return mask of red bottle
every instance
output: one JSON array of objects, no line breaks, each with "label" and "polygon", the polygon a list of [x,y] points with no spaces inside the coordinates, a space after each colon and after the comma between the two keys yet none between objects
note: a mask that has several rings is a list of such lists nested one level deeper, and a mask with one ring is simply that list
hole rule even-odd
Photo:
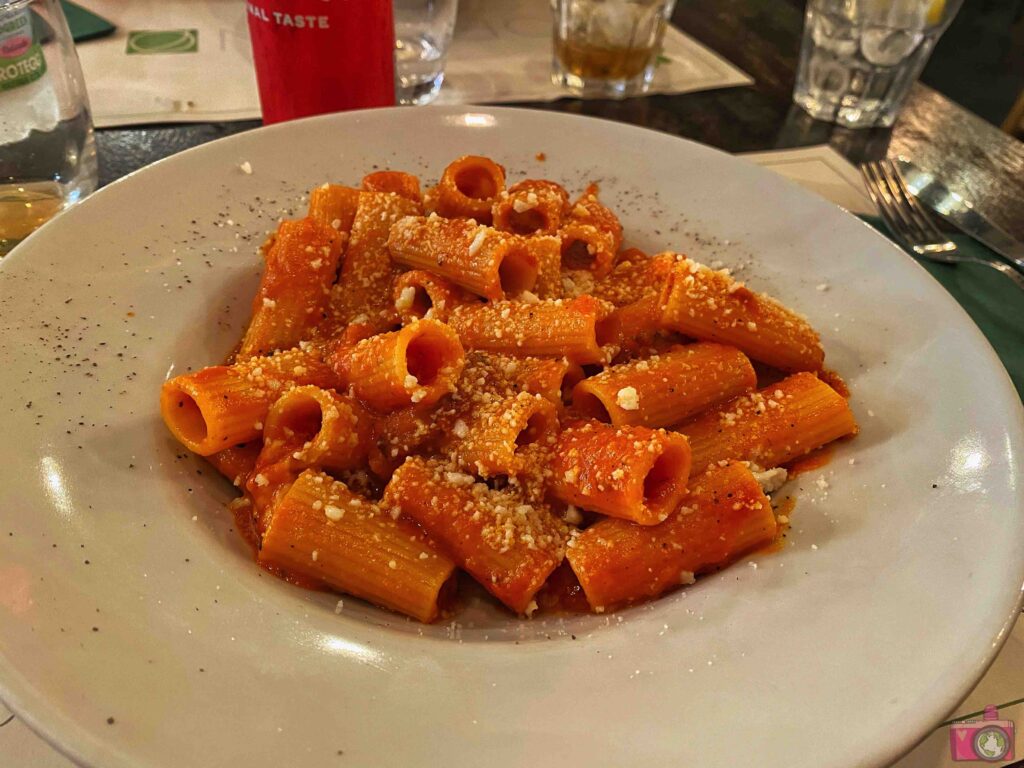
[{"label": "red bottle", "polygon": [[391,0],[250,0],[246,4],[264,123],[268,124],[321,113],[391,105],[395,104],[394,59],[394,32]]}]

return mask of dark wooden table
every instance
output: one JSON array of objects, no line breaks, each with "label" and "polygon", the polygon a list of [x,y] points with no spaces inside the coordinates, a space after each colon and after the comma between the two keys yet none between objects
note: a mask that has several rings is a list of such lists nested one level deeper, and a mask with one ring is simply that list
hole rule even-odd
[{"label": "dark wooden table", "polygon": [[[673,96],[655,96],[618,101],[565,99],[554,102],[528,103],[521,106],[583,114],[640,125],[692,139],[731,152],[759,151],[828,143],[853,162],[902,153],[968,191],[978,208],[1019,239],[1024,240],[1024,145],[921,84],[914,87],[900,118],[892,129],[850,130],[812,120],[791,102],[803,20],[802,4],[793,0],[679,0],[672,22],[755,77],[755,86]],[[109,182],[158,159],[211,140],[259,126],[257,121],[227,123],[160,126],[102,130],[98,132],[102,184]]]}]

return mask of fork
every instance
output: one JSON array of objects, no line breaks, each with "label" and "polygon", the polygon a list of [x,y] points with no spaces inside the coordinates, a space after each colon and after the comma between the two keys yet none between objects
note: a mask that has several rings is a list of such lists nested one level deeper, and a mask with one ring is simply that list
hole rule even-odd
[{"label": "fork", "polygon": [[928,213],[908,190],[898,170],[892,161],[884,160],[877,162],[873,161],[860,164],[859,169],[870,196],[889,229],[899,242],[923,258],[942,263],[972,263],[981,264],[997,270],[1015,282],[1016,286],[1024,290],[1024,276],[1009,265],[1001,262],[964,255],[950,239],[941,233]]}]

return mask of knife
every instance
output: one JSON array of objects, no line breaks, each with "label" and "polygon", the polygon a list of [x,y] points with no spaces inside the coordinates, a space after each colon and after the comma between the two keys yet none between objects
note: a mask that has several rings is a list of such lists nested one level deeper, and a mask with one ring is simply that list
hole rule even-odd
[{"label": "knife", "polygon": [[896,161],[908,189],[919,200],[965,233],[986,246],[1024,273],[1024,246],[976,211],[971,203],[961,195],[947,187],[934,176],[903,157],[897,157]]}]

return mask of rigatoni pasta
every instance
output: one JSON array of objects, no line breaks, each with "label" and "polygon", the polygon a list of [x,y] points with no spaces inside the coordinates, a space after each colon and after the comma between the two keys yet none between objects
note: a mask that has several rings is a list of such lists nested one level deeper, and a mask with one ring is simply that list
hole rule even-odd
[{"label": "rigatoni pasta", "polygon": [[358,206],[360,195],[359,190],[354,188],[326,183],[310,191],[309,200],[308,217],[323,225],[345,233],[351,230]]},{"label": "rigatoni pasta", "polygon": [[433,215],[429,217],[407,217],[392,228],[387,246],[393,260],[407,267],[426,270],[442,276],[466,290],[489,299],[498,299],[531,290],[536,283],[538,271],[537,257],[526,248],[522,240],[470,220],[452,220]]},{"label": "rigatoni pasta", "polygon": [[598,200],[598,187],[592,184],[570,209],[559,231],[562,243],[562,265],[569,269],[583,269],[592,272],[596,278],[604,278],[612,269],[619,249],[622,243],[622,227],[616,215]]},{"label": "rigatoni pasta", "polygon": [[541,395],[559,408],[569,401],[572,389],[585,375],[581,366],[565,359],[531,358],[511,358],[514,367],[510,375],[512,383],[528,392]]},{"label": "rigatoni pasta", "polygon": [[285,461],[297,467],[319,467],[330,470],[354,469],[364,465],[370,448],[372,426],[369,414],[355,401],[331,390],[310,386],[298,386],[280,396],[271,407],[265,419],[263,434],[263,448],[259,458],[260,463],[273,463]]},{"label": "rigatoni pasta", "polygon": [[522,391],[515,395],[502,398],[494,398],[478,404],[466,413],[463,422],[466,426],[458,434],[452,433],[443,443],[459,466],[483,477],[498,475],[516,475],[526,469],[522,449],[533,444],[553,443],[558,432],[558,420],[555,406],[541,395]]},{"label": "rigatoni pasta", "polygon": [[755,293],[723,271],[718,271],[680,256],[668,277],[661,293],[662,323],[664,327],[698,339],[716,341],[737,347],[754,359],[785,371],[813,371],[822,369],[824,354],[818,335],[806,320],[766,295]]},{"label": "rigatoni pasta", "polygon": [[616,425],[640,425],[650,427],[667,427],[678,423],[692,415],[753,389],[756,385],[756,375],[748,358],[737,349],[713,343],[701,342],[623,364],[611,366],[600,373],[581,381],[574,390],[572,400],[575,409],[585,416]]},{"label": "rigatoni pasta", "polygon": [[395,279],[393,290],[395,309],[403,326],[419,319],[430,318],[444,322],[454,308],[460,304],[473,302],[477,298],[470,295],[444,277],[424,270],[410,270],[401,274]]},{"label": "rigatoni pasta", "polygon": [[477,349],[514,355],[563,357],[578,364],[600,363],[607,358],[607,352],[602,347],[617,336],[611,306],[589,296],[582,296],[571,300],[556,299],[533,302],[499,301],[482,304],[460,306],[452,312],[449,321],[468,349]]},{"label": "rigatoni pasta", "polygon": [[568,209],[569,194],[561,185],[547,180],[523,180],[513,185],[494,203],[492,211],[493,224],[496,229],[524,236],[556,234]]},{"label": "rigatoni pasta", "polygon": [[161,392],[161,414],[167,426],[180,442],[199,455],[207,456],[262,436],[264,417],[279,396],[295,385],[308,384],[329,388],[337,384],[337,375],[309,346],[280,352],[266,357],[255,357],[227,366],[214,366],[176,377],[164,383]]},{"label": "rigatoni pasta", "polygon": [[434,320],[417,320],[397,331],[372,336],[358,342],[353,346],[342,345],[334,353],[334,366],[340,380],[352,390],[353,394],[376,410],[384,412],[412,404],[431,405],[450,391],[464,364],[464,351],[457,335],[449,326]]},{"label": "rigatoni pasta", "polygon": [[400,270],[395,265],[388,250],[387,244],[392,225],[403,217],[420,213],[423,208],[419,202],[392,192],[361,191],[340,276],[332,291],[330,316],[328,325],[333,331],[351,323],[367,324],[376,332],[388,329],[397,319],[391,296],[393,282]]},{"label": "rigatoni pasta", "polygon": [[504,168],[487,157],[468,155],[454,161],[446,167],[434,195],[436,213],[447,218],[467,218],[483,224],[490,224],[492,220],[492,208],[505,186]]},{"label": "rigatoni pasta", "polygon": [[552,452],[550,490],[563,502],[618,518],[628,519],[643,525],[653,525],[666,519],[675,509],[686,490],[691,464],[690,449],[686,439],[678,434],[638,427],[614,427],[592,421],[573,423],[562,431]]},{"label": "rigatoni pasta", "polygon": [[550,574],[562,561],[568,536],[567,528],[545,508],[533,506],[511,493],[493,490],[470,475],[444,463],[411,456],[394,474],[385,491],[384,504],[415,520],[450,552],[458,564],[477,579],[481,585],[515,612],[529,614],[536,608],[533,598]]},{"label": "rigatoni pasta", "polygon": [[525,238],[520,241],[526,251],[537,264],[537,273],[534,285],[530,292],[538,298],[543,299],[553,299],[560,298],[563,294],[561,263],[561,238],[557,236],[539,235]]},{"label": "rigatoni pasta", "polygon": [[330,291],[336,276],[344,235],[334,228],[309,218],[296,221],[284,221],[279,227],[273,242],[267,251],[265,269],[253,303],[252,318],[237,353],[239,359],[268,354],[281,349],[289,349],[311,336],[322,319],[329,302]]},{"label": "rigatoni pasta", "polygon": [[159,400],[164,421],[178,441],[207,459],[241,494],[228,506],[235,525],[263,568],[301,586],[350,594],[424,622],[450,617],[456,606],[460,570],[516,615],[533,616],[540,591],[575,579],[594,613],[652,598],[777,540],[779,522],[763,489],[776,489],[787,465],[812,450],[858,430],[838,377],[823,370],[823,350],[808,320],[729,276],[668,251],[651,256],[624,243],[620,220],[590,184],[575,200],[555,181],[533,178],[506,185],[505,168],[489,158],[467,155],[448,165],[435,186],[401,170],[374,170],[353,186],[329,182],[310,191],[307,217],[282,223],[261,249],[266,262],[249,327],[230,361],[166,380]]},{"label": "rigatoni pasta", "polygon": [[600,612],[618,605],[656,597],[671,588],[692,583],[697,575],[712,568],[724,566],[737,557],[772,542],[778,528],[770,501],[749,469],[735,461],[699,477],[678,508],[666,520],[655,526],[643,526],[623,520],[609,518],[594,524],[577,536],[568,552],[568,559],[593,610]]},{"label": "rigatoni pasta", "polygon": [[361,186],[363,190],[376,192],[393,193],[406,198],[419,204],[423,203],[419,179],[415,176],[406,172],[387,170],[383,170],[369,174],[363,178]]},{"label": "rigatoni pasta", "polygon": [[324,473],[309,469],[302,473],[271,509],[259,556],[260,562],[289,574],[295,574],[403,613],[424,622],[433,621],[439,614],[443,590],[454,571],[454,563],[431,545],[421,531],[404,520],[396,520],[377,504],[350,491],[347,486]]},{"label": "rigatoni pasta", "polygon": [[693,454],[693,466],[698,471],[723,460],[734,459],[752,462],[764,468],[777,467],[835,440],[856,433],[857,425],[847,400],[833,388],[812,373],[797,374],[750,394],[742,396],[679,425],[677,429],[689,437]]}]

